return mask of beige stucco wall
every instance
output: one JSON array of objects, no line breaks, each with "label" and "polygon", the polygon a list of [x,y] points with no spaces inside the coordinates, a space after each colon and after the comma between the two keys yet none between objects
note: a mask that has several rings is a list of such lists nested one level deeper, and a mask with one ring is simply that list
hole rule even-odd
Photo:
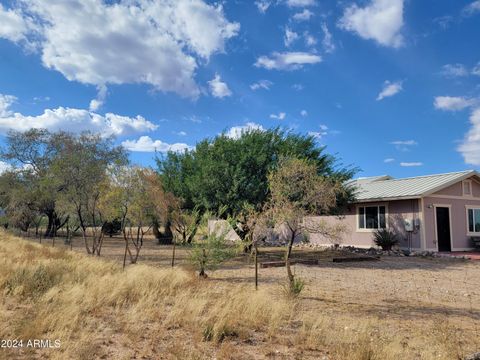
[{"label": "beige stucco wall", "polygon": [[[362,229],[358,229],[357,222],[357,207],[360,206],[386,205],[387,221],[388,227],[394,230],[399,236],[401,247],[407,247],[408,243],[403,221],[407,218],[411,219],[420,218],[419,213],[419,199],[412,200],[402,200],[389,202],[361,203],[350,206],[342,217],[330,216],[325,216],[313,218],[319,221],[323,220],[330,224],[341,223],[345,225],[348,229],[343,238],[342,245],[350,245],[358,247],[368,247],[375,246],[373,242],[373,230]],[[332,242],[327,238],[318,234],[309,234],[310,242],[317,244],[331,244]],[[421,244],[421,233],[419,230],[412,233],[412,248],[420,248]]]}]

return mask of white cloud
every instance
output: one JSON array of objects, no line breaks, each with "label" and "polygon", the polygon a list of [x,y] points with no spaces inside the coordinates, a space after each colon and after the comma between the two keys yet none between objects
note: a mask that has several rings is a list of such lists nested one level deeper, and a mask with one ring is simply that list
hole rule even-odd
[{"label": "white cloud", "polygon": [[263,67],[267,69],[288,70],[293,70],[298,69],[308,64],[315,64],[321,62],[322,60],[321,56],[315,54],[304,52],[286,52],[282,53],[274,52],[270,57],[266,56],[262,56],[258,58],[255,64],[256,67]]},{"label": "white cloud", "polygon": [[308,21],[314,14],[313,12],[307,9],[303,9],[303,11],[301,12],[295,13],[292,18],[294,18],[292,19],[299,22],[304,21]]},{"label": "white cloud", "polygon": [[12,169],[12,165],[6,162],[2,161],[0,161],[0,175],[7,171],[8,171]]},{"label": "white cloud", "polygon": [[470,116],[470,122],[471,126],[465,137],[462,142],[457,149],[462,155],[464,159],[465,163],[475,165],[480,165],[480,108],[475,108],[472,112]]},{"label": "white cloud", "polygon": [[13,113],[10,109],[10,106],[17,101],[17,97],[10,95],[6,95],[0,94],[0,118],[1,118],[9,116]]},{"label": "white cloud", "polygon": [[234,139],[238,139],[243,133],[253,131],[265,131],[265,130],[262,125],[252,122],[247,122],[245,125],[232,127],[224,134],[228,137]]},{"label": "white cloud", "polygon": [[184,131],[180,131],[175,133],[178,135],[181,136],[185,136],[188,134]]},{"label": "white cloud", "polygon": [[317,39],[307,31],[305,31],[303,35],[304,35],[304,37],[306,45],[311,47],[317,44]]},{"label": "white cloud", "polygon": [[300,115],[304,117],[308,116],[308,112],[305,110],[301,110],[300,114],[302,114]]},{"label": "white cloud", "polygon": [[[143,116],[130,117],[109,113],[102,115],[82,109],[76,109],[60,107],[53,109],[48,109],[44,110],[43,114],[35,116],[29,116],[18,113],[13,113],[8,106],[2,110],[0,105],[0,133],[5,133],[10,130],[25,131],[34,128],[45,128],[52,131],[64,130],[71,132],[91,131],[100,133],[106,136],[112,135],[119,136],[156,130],[158,126],[147,120]],[[2,98],[6,95],[0,95],[0,104]]]},{"label": "white cloud", "polygon": [[393,158],[386,158],[382,161],[385,163],[390,163],[395,161],[395,159]]},{"label": "white cloud", "polygon": [[287,27],[285,30],[284,41],[285,46],[288,47],[299,38],[299,35],[295,32],[291,30]]},{"label": "white cloud", "polygon": [[389,81],[385,81],[384,84],[382,91],[377,96],[376,100],[379,101],[387,97],[390,97],[395,95],[400,92],[403,88],[402,87],[402,83],[401,81],[391,82]]},{"label": "white cloud", "polygon": [[480,12],[480,0],[475,0],[477,1],[474,1],[468,5],[464,7],[463,11],[462,11],[464,15],[469,16],[473,15],[479,12]]},{"label": "white cloud", "polygon": [[26,42],[28,33],[36,28],[35,27],[30,18],[23,17],[21,11],[17,9],[5,9],[4,7],[0,2],[0,37],[11,41],[16,43],[21,42]]},{"label": "white cloud", "polygon": [[478,62],[476,66],[474,66],[474,68],[472,70],[472,74],[475,75],[480,76],[480,61],[479,64]]},{"label": "white cloud", "polygon": [[405,167],[416,167],[423,166],[423,163],[421,162],[400,162],[400,166]]},{"label": "white cloud", "polygon": [[221,5],[210,5],[201,0],[164,0],[152,1],[148,0],[126,1],[111,3],[95,0],[79,0],[48,2],[41,0],[21,1],[15,11],[23,14],[23,19],[36,18],[37,27],[29,30],[29,36],[34,39],[36,46],[40,49],[42,61],[45,67],[59,71],[69,80],[100,86],[108,84],[143,83],[149,84],[159,91],[173,92],[186,97],[198,97],[200,91],[194,79],[197,66],[197,59],[207,60],[212,54],[224,51],[225,42],[238,33],[239,24],[230,22],[226,19]]},{"label": "white cloud", "polygon": [[264,13],[267,11],[271,4],[271,1],[269,0],[258,0],[254,2],[260,12],[263,13]]},{"label": "white cloud", "polygon": [[126,149],[133,152],[152,152],[156,151],[165,153],[170,151],[177,152],[181,152],[185,150],[190,150],[194,148],[184,143],[178,143],[170,144],[163,142],[160,140],[153,140],[148,136],[142,136],[136,140],[127,140],[122,142],[122,146]]},{"label": "white cloud", "polygon": [[324,23],[326,22],[322,23],[322,29],[324,36],[322,43],[325,52],[330,53],[334,52],[335,48],[336,48],[334,43],[333,42],[332,35],[329,30],[326,23]]},{"label": "white cloud", "polygon": [[270,88],[273,84],[274,83],[268,80],[259,80],[259,81],[250,85],[250,88],[255,91],[256,90],[261,89],[270,90]]},{"label": "white cloud", "polygon": [[403,25],[403,10],[404,0],[372,0],[367,6],[362,8],[354,4],[346,8],[342,17],[339,22],[339,27],[348,31],[354,32],[363,38],[377,41],[380,45],[397,48],[403,45],[403,37],[400,33]]},{"label": "white cloud", "polygon": [[228,97],[232,95],[232,93],[228,86],[225,82],[222,82],[221,77],[217,74],[215,74],[215,76],[212,80],[208,81],[208,82],[212,96],[219,98]]},{"label": "white cloud", "polygon": [[301,7],[312,6],[316,4],[316,1],[314,0],[286,0],[286,4],[290,7]]},{"label": "white cloud", "polygon": [[442,67],[441,74],[446,77],[449,78],[459,77],[468,76],[469,72],[463,64],[458,63],[456,64],[447,64]]},{"label": "white cloud", "polygon": [[414,140],[396,140],[389,143],[396,146],[394,147],[399,151],[406,152],[410,151],[412,147],[418,145],[418,143]]},{"label": "white cloud", "polygon": [[328,135],[328,126],[324,125],[325,124],[321,124],[319,125],[320,131],[310,131],[309,130],[308,135],[313,137],[318,140],[322,139],[324,136]]},{"label": "white cloud", "polygon": [[90,102],[89,106],[89,110],[92,111],[96,111],[104,105],[105,99],[107,95],[107,87],[104,85],[99,85],[97,89],[98,90],[97,97]]},{"label": "white cloud", "polygon": [[271,119],[284,120],[286,116],[286,113],[284,112],[280,112],[277,114],[270,114],[270,117]]},{"label": "white cloud", "polygon": [[304,89],[304,86],[301,84],[293,84],[292,87],[295,91],[300,91]]},{"label": "white cloud", "polygon": [[476,100],[463,97],[441,96],[439,96],[434,98],[434,107],[439,110],[450,111],[455,111],[462,110],[469,107],[474,105],[476,102]]},{"label": "white cloud", "polygon": [[395,140],[397,141],[392,141],[391,144],[396,145],[404,145],[408,146],[417,145],[418,143],[414,140]]}]

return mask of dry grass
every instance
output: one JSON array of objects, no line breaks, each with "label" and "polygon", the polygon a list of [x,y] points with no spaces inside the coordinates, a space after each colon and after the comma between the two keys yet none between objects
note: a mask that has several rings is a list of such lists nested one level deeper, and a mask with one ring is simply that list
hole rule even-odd
[{"label": "dry grass", "polygon": [[[0,356],[7,358],[91,359],[96,358],[133,359],[247,359],[256,358],[291,359],[457,359],[480,348],[479,325],[480,319],[478,289],[471,289],[469,296],[457,296],[454,283],[450,288],[450,295],[432,299],[435,295],[433,283],[430,289],[419,288],[420,278],[397,278],[403,269],[389,275],[383,269],[338,267],[297,267],[298,275],[307,280],[307,288],[300,298],[293,300],[285,299],[281,290],[284,269],[262,269],[262,284],[258,292],[249,283],[241,280],[251,275],[251,266],[234,264],[216,273],[207,280],[199,280],[184,268],[159,268],[141,264],[128,267],[123,272],[119,263],[31,243],[0,233],[0,289],[4,295],[0,304],[0,339],[61,339],[61,347],[57,349],[0,349]],[[479,275],[478,266],[456,262],[452,268],[442,270],[460,274],[460,278]],[[364,277],[369,273],[376,284]],[[445,274],[436,273],[439,280]]]}]

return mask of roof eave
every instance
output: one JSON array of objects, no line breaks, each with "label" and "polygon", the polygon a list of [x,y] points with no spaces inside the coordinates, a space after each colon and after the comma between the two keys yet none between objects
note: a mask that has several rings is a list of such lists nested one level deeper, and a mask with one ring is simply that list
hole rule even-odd
[{"label": "roof eave", "polygon": [[363,199],[358,199],[352,202],[352,203],[356,204],[360,203],[383,202],[391,201],[406,200],[419,199],[423,196],[419,195],[414,195],[412,196],[390,197],[373,198]]},{"label": "roof eave", "polygon": [[462,181],[472,176],[477,176],[475,177],[480,178],[480,176],[478,172],[474,170],[471,171],[466,173],[460,177],[452,180],[444,184],[438,186],[432,189],[421,194],[422,197],[431,195],[432,194],[457,183],[457,182]]}]

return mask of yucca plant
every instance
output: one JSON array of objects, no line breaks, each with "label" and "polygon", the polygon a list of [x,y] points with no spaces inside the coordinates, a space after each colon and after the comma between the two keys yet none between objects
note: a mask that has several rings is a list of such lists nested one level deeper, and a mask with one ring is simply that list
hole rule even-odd
[{"label": "yucca plant", "polygon": [[391,250],[393,246],[397,245],[399,241],[398,238],[397,234],[395,234],[392,230],[386,229],[379,229],[374,232],[374,243],[378,246],[379,246],[385,251],[389,251]]}]

